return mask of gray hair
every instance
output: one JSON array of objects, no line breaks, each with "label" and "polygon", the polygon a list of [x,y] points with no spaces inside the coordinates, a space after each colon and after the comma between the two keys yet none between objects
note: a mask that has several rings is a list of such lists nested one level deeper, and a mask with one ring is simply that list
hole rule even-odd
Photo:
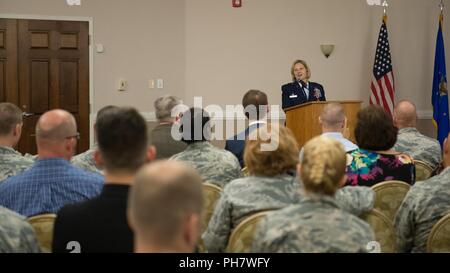
[{"label": "gray hair", "polygon": [[172,118],[171,114],[172,110],[174,107],[183,103],[182,100],[177,97],[168,95],[158,98],[154,103],[156,118],[161,121],[168,120]]}]

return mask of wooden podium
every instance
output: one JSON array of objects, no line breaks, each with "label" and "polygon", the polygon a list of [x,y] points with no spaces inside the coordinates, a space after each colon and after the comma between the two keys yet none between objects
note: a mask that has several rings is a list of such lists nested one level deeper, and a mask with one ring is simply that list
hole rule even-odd
[{"label": "wooden podium", "polygon": [[347,127],[349,130],[350,135],[349,139],[353,142],[355,142],[354,131],[356,124],[356,119],[358,111],[361,109],[361,101],[319,101],[317,102],[310,102],[285,109],[286,117],[286,127],[290,128],[293,132],[300,147],[303,147],[306,142],[316,136],[322,134],[321,126],[319,123],[319,117],[323,108],[329,103],[334,102],[340,103],[343,107],[347,118]]}]

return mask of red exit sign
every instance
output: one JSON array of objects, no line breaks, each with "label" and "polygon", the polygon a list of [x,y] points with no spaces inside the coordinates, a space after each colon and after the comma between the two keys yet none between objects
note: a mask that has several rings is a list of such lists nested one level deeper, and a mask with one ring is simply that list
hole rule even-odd
[{"label": "red exit sign", "polygon": [[232,0],[232,5],[235,9],[236,8],[242,7],[242,0]]}]

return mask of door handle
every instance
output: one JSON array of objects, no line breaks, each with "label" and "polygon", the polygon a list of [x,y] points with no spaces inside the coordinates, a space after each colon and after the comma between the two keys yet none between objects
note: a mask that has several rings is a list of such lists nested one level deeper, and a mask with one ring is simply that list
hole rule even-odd
[{"label": "door handle", "polygon": [[23,117],[27,117],[35,115],[34,113],[24,112],[23,111],[23,115],[22,113]]}]

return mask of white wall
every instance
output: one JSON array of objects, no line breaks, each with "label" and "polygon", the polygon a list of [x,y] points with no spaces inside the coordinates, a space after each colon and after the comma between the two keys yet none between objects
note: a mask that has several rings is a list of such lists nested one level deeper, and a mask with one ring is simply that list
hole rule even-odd
[{"label": "white wall", "polygon": [[[243,92],[251,88],[259,88],[268,93],[272,103],[281,104],[280,85],[290,81],[290,66],[293,60],[299,58],[307,60],[311,67],[313,81],[321,82],[325,87],[328,100],[358,99],[368,102],[370,82],[376,44],[382,16],[382,9],[368,6],[364,0],[244,0],[242,9],[230,9],[230,1],[188,0],[186,8],[186,98],[201,94],[207,103],[233,104],[239,102]],[[431,110],[430,100],[436,35],[439,9],[437,0],[430,1],[416,0],[391,0],[388,12],[388,24],[397,94],[398,99],[407,98],[416,102],[420,110]],[[323,56],[320,50],[321,43],[332,43],[336,45],[335,53],[328,59]],[[445,28],[445,43],[449,55],[450,37],[449,28]],[[450,2],[445,14],[450,21]]]},{"label": "white wall", "polygon": [[[233,9],[230,0],[82,0],[82,7],[68,7],[63,0],[0,0],[0,13],[94,17],[94,43],[103,43],[106,50],[103,54],[94,53],[94,63],[95,111],[106,104],[133,105],[143,112],[153,112],[152,102],[158,96],[169,93],[179,96],[191,103],[193,96],[202,96],[205,104],[239,104],[244,92],[251,88],[258,88],[268,93],[271,103],[280,104],[280,84],[290,81],[289,68],[294,59],[305,58],[312,68],[312,79],[325,85],[328,100],[360,99],[367,103],[375,48],[382,15],[382,9],[368,6],[365,0],[243,0],[243,8]],[[438,0],[390,0],[388,25],[398,98],[409,98],[417,103],[419,110],[431,110],[430,98],[438,15]],[[165,78],[165,90],[147,89],[147,81],[152,78]],[[320,52],[320,43],[335,43],[337,48],[328,60]],[[127,92],[116,92],[116,83],[118,78],[126,78],[130,84]],[[448,57],[450,53],[450,30],[445,20],[444,33]],[[446,1],[445,19],[450,21],[450,1]]]},{"label": "white wall", "polygon": [[[102,43],[106,49],[104,53],[94,53],[94,107],[95,111],[108,104],[125,105],[132,105],[145,112],[153,111],[153,100],[162,95],[168,93],[184,97],[185,73],[185,60],[184,0],[83,0],[80,7],[66,5],[65,0],[0,0],[0,14],[27,14],[36,15],[92,17],[94,22],[94,38],[93,43]],[[148,89],[148,79],[164,78],[165,82],[165,89]],[[121,78],[128,80],[129,88],[124,92],[117,91],[117,81]]]}]

